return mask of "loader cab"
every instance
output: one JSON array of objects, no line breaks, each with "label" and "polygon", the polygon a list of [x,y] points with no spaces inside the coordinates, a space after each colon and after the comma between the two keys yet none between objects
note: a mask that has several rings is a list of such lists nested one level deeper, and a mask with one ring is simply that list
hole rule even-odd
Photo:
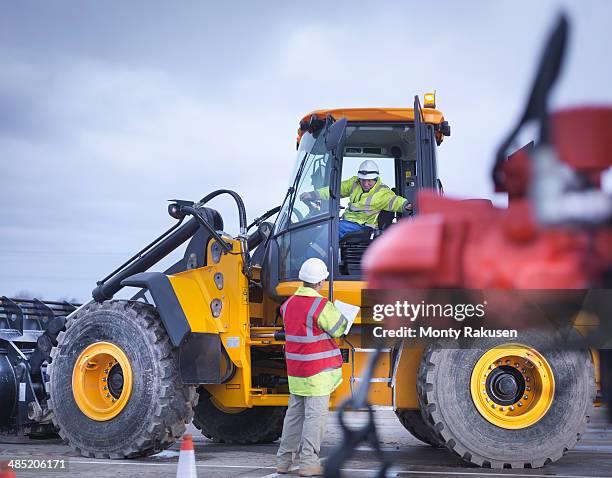
[{"label": "loader cab", "polygon": [[[382,182],[414,205],[414,214],[418,214],[417,190],[425,188],[441,191],[441,183],[437,176],[436,150],[444,135],[449,135],[448,125],[439,111],[422,109],[416,98],[414,109],[361,109],[317,111],[305,117],[299,125],[297,158],[287,193],[268,242],[262,268],[262,280],[267,293],[273,297],[285,296],[286,286],[299,284],[298,271],[304,260],[313,257],[321,258],[329,265],[331,285],[335,281],[362,281],[361,259],[367,247],[397,221],[407,219],[404,214],[384,211],[379,214],[377,228],[365,233],[349,233],[340,240],[338,236],[338,223],[350,200],[341,197],[341,183],[356,175],[362,160],[371,159],[378,163]],[[308,198],[313,192],[317,193],[315,199]]]}]

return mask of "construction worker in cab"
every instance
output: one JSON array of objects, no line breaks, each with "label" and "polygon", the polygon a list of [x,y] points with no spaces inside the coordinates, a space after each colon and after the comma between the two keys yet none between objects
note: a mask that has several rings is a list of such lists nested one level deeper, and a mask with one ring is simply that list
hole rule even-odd
[{"label": "construction worker in cab", "polygon": [[[413,205],[406,199],[397,195],[387,186],[383,184],[379,176],[379,168],[375,161],[365,160],[361,164],[357,175],[341,182],[340,196],[350,198],[348,207],[339,222],[339,234],[340,240],[346,233],[369,228],[378,229],[378,216],[381,211],[404,212],[412,213]],[[329,199],[329,188],[325,187],[315,191],[303,193],[300,197],[302,201],[308,200]]]},{"label": "construction worker in cab", "polygon": [[342,359],[340,350],[334,338],[340,337],[346,329],[348,321],[332,303],[319,294],[329,274],[325,263],[317,258],[310,258],[303,263],[299,272],[299,278],[304,283],[280,308],[285,330],[285,350],[290,397],[284,422],[281,440],[277,455],[277,472],[283,474],[289,473],[293,460],[293,455],[299,452],[299,476],[321,476],[322,472],[319,457],[321,443],[324,436],[329,408],[330,395],[342,382]]}]

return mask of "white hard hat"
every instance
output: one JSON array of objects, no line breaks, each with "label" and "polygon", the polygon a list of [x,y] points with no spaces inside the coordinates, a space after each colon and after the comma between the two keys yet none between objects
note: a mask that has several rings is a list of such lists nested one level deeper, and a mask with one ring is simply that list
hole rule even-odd
[{"label": "white hard hat", "polygon": [[372,160],[365,160],[360,164],[358,174],[358,179],[376,179],[379,175],[379,168],[377,164]]},{"label": "white hard hat", "polygon": [[325,263],[321,259],[315,258],[310,258],[305,261],[302,265],[299,272],[299,277],[302,281],[307,282],[311,284],[315,284],[326,279],[329,275],[329,273]]}]

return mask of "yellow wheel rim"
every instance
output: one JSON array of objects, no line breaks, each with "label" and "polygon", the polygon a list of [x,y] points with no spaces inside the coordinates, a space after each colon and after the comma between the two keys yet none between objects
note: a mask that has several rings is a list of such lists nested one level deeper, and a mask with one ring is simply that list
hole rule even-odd
[{"label": "yellow wheel rim", "polygon": [[115,417],[124,409],[130,398],[133,382],[133,377],[130,363],[125,353],[117,345],[107,342],[97,342],[87,347],[79,356],[74,366],[72,378],[72,385],[73,395],[78,407],[87,417],[97,421],[106,421]]},{"label": "yellow wheel rim", "polygon": [[481,415],[492,424],[505,429],[522,429],[537,423],[548,411],[553,401],[555,389],[554,375],[548,362],[537,350],[521,344],[506,344],[487,350],[474,366],[471,378],[471,394],[473,402]]}]

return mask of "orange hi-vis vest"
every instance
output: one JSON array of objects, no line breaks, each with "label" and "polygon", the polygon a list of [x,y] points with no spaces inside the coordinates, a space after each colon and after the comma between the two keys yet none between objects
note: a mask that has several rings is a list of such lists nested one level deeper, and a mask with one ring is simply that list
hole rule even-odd
[{"label": "orange hi-vis vest", "polygon": [[327,302],[327,298],[309,296],[293,295],[281,306],[280,311],[283,318],[285,329],[285,350],[288,375],[296,377],[309,377],[329,369],[340,368],[342,364],[341,352],[336,342],[329,334],[319,327],[317,319]]}]

